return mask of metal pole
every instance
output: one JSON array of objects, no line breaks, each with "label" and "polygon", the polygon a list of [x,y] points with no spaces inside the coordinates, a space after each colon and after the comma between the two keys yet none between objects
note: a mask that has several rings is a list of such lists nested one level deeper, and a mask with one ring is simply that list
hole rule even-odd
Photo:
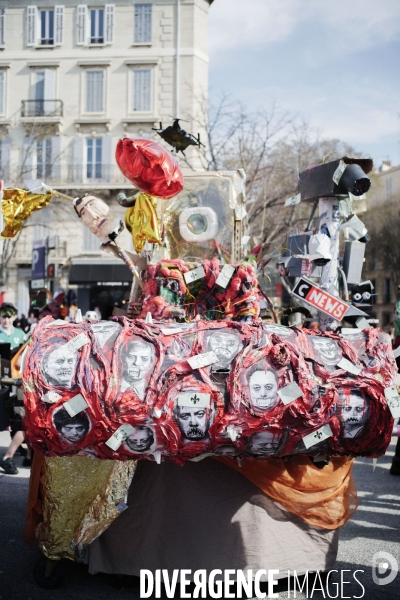
[{"label": "metal pole", "polygon": [[[339,296],[338,267],[339,269],[339,242],[340,224],[339,201],[336,197],[319,198],[320,228],[325,224],[330,234],[331,242],[330,250],[332,258],[322,269],[320,282],[320,286],[334,296]],[[336,329],[339,322],[321,312],[319,314],[319,325],[322,332],[328,329]]]},{"label": "metal pole", "polygon": [[175,84],[175,119],[180,117],[179,111],[180,113],[180,33],[181,7],[180,0],[177,0],[176,13],[176,57]]}]

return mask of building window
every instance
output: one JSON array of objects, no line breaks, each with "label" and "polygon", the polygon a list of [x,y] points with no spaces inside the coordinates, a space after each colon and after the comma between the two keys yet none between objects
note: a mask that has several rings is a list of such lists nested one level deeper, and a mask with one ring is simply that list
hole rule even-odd
[{"label": "building window", "polygon": [[87,179],[102,179],[102,138],[87,138],[86,142],[87,144],[87,151],[86,155],[87,159],[86,164],[86,173]]},{"label": "building window", "polygon": [[392,194],[392,179],[390,178],[391,179],[386,179],[386,198],[388,201],[391,200]]},{"label": "building window", "polygon": [[0,115],[3,115],[5,111],[5,100],[4,102],[5,94],[5,73],[4,71],[0,71]]},{"label": "building window", "polygon": [[91,112],[98,113],[104,111],[104,70],[91,70],[86,72],[86,112]]},{"label": "building window", "polygon": [[99,252],[100,243],[99,238],[90,231],[86,225],[82,224],[83,226],[83,247],[84,251],[88,251],[92,252],[95,251]]},{"label": "building window", "polygon": [[151,44],[152,40],[152,4],[135,4],[134,9],[134,44]]},{"label": "building window", "polygon": [[42,178],[47,179],[51,178],[52,172],[52,140],[49,138],[42,140],[38,140],[36,144],[36,166],[37,178],[40,179]]},{"label": "building window", "polygon": [[40,45],[54,45],[54,10],[40,10]]},{"label": "building window", "polygon": [[383,303],[388,305],[391,301],[391,281],[389,278],[385,278],[383,282],[384,284],[383,289]]},{"label": "building window", "polygon": [[5,44],[5,9],[4,7],[0,7],[0,46],[4,46]]},{"label": "building window", "polygon": [[104,44],[104,9],[102,8],[100,9],[90,9],[90,44]]},{"label": "building window", "polygon": [[151,111],[151,69],[134,69],[133,74],[133,112],[147,112]]}]

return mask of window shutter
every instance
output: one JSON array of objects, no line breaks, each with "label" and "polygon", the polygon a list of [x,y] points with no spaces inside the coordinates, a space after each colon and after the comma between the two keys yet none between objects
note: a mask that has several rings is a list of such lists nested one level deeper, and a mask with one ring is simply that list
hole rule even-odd
[{"label": "window shutter", "polygon": [[4,105],[5,89],[5,75],[4,71],[0,71],[0,115],[4,114],[4,109],[5,109]]},{"label": "window shutter", "polygon": [[65,7],[62,5],[56,5],[55,8],[55,45],[59,46],[63,44],[64,38],[64,17]]},{"label": "window shutter", "polygon": [[104,74],[103,71],[87,71],[86,75],[87,79],[86,92],[86,112],[103,112],[104,108],[103,96],[104,92],[103,79]]},{"label": "window shutter", "polygon": [[[54,101],[55,97],[55,69],[44,69],[44,100],[50,101]],[[45,111],[49,112],[54,110],[54,102],[47,102],[47,107],[45,104]]]},{"label": "window shutter", "polygon": [[51,151],[52,173],[52,179],[60,181],[61,179],[61,136],[52,136],[51,141]]},{"label": "window shutter", "polygon": [[0,46],[4,46],[5,44],[5,8],[1,7],[0,10]]},{"label": "window shutter", "polygon": [[111,181],[112,159],[112,140],[111,135],[104,135],[102,138],[102,161],[103,165],[102,174],[102,179],[105,181]]},{"label": "window shutter", "polygon": [[77,45],[83,45],[87,44],[88,34],[87,36],[88,28],[89,18],[87,5],[77,5]]},{"label": "window shutter", "polygon": [[84,140],[82,136],[78,135],[74,137],[73,144],[73,164],[72,180],[79,182],[82,182],[83,178],[84,152]]},{"label": "window shutter", "polygon": [[5,180],[7,186],[7,181],[10,175],[10,161],[11,141],[11,137],[4,137],[0,142],[1,146],[0,165],[0,179]]},{"label": "window shutter", "polygon": [[23,144],[23,153],[21,171],[20,170],[21,179],[26,180],[32,179],[36,179],[36,172],[34,175],[32,171],[33,161],[33,157],[36,147],[34,138],[29,136],[25,136]]},{"label": "window shutter", "polygon": [[151,43],[152,39],[152,4],[135,4],[134,9],[134,43]]},{"label": "window shutter", "polygon": [[147,112],[151,110],[151,69],[134,69],[134,92],[133,97],[134,101],[133,110],[140,112]]},{"label": "window shutter", "polygon": [[115,4],[106,4],[105,7],[105,43],[110,44],[114,42],[114,32],[115,10]]},{"label": "window shutter", "polygon": [[27,46],[35,46],[37,43],[37,38],[39,29],[38,25],[38,21],[39,17],[37,7],[35,6],[27,6]]}]

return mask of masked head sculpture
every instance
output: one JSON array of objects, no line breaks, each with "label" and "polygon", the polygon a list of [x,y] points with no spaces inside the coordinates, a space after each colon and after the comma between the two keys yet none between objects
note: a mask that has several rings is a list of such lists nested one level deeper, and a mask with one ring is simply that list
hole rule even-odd
[{"label": "masked head sculpture", "polygon": [[116,238],[123,228],[123,223],[117,217],[107,204],[101,199],[93,195],[86,195],[86,196],[75,198],[74,203],[75,210],[82,221],[94,235],[96,235],[102,244],[107,244]]}]

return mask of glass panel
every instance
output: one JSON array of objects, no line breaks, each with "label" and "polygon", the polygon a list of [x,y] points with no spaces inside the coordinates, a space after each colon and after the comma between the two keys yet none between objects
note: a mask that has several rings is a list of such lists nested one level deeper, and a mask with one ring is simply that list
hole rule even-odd
[{"label": "glass panel", "polygon": [[93,139],[87,139],[87,178],[92,178],[93,158]]}]

